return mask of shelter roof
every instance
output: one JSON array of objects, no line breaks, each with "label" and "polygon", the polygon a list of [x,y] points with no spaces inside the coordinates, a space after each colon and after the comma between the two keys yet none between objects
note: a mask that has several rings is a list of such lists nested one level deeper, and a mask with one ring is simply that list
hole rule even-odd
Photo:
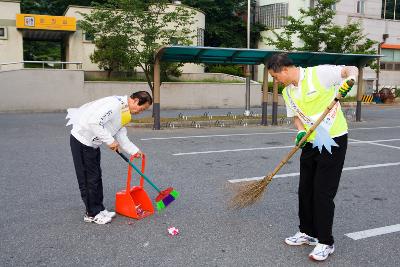
[{"label": "shelter roof", "polygon": [[159,49],[157,53],[161,60],[160,61],[190,63],[188,62],[199,63],[222,64],[232,64],[253,65],[264,64],[264,62],[274,54],[286,52],[293,61],[295,65],[305,67],[325,64],[346,65],[363,66],[367,63],[383,55],[351,54],[330,53],[320,52],[290,52],[275,50],[252,49],[234,48],[207,47],[189,46],[166,46]]}]

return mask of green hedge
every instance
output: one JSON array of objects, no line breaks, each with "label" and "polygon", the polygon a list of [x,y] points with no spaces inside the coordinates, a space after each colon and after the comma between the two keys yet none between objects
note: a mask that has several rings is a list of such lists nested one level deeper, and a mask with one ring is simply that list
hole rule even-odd
[{"label": "green hedge", "polygon": [[206,67],[206,72],[215,73],[223,73],[237,76],[244,77],[243,68],[239,65],[209,65],[207,66]]},{"label": "green hedge", "polygon": [[[268,90],[269,92],[273,92],[273,82],[271,81],[272,82],[268,82]],[[284,86],[280,84],[278,84],[278,93],[281,94],[282,94],[282,92],[284,88]]]}]

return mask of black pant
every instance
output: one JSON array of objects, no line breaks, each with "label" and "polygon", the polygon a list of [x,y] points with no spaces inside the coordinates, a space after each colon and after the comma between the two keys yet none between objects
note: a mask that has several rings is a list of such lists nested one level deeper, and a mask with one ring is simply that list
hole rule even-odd
[{"label": "black pant", "polygon": [[332,147],[332,155],[324,147],[321,154],[317,147],[313,148],[311,143],[307,143],[303,149],[300,159],[300,178],[298,196],[299,194],[299,207],[300,231],[314,237],[318,238],[320,243],[328,245],[332,245],[334,241],[332,234],[332,229],[335,205],[333,200],[337,192],[346,154],[347,146],[347,134],[333,139],[340,147]]},{"label": "black pant", "polygon": [[94,148],[84,145],[71,135],[70,138],[70,145],[77,178],[82,199],[85,205],[87,214],[90,216],[94,216],[106,208],[103,205],[103,196],[102,173],[100,165],[101,156],[100,152],[100,148]]}]

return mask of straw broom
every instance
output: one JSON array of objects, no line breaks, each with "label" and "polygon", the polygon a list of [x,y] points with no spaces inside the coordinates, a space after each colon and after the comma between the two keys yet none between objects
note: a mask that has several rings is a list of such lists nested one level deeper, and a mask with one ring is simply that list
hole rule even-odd
[{"label": "straw broom", "polygon": [[[290,159],[300,148],[301,146],[314,131],[334,106],[342,97],[341,93],[338,93],[334,99],[325,110],[318,119],[307,132],[305,136],[300,140],[298,145],[293,148],[281,161],[275,168],[272,173],[268,174],[261,180],[254,182],[247,183],[237,188],[236,189],[236,195],[232,198],[230,202],[229,207],[236,209],[244,208],[253,204],[260,200],[264,193],[266,188],[276,174]],[[349,80],[342,84],[340,89],[345,89],[351,88],[354,84],[354,80]]]}]

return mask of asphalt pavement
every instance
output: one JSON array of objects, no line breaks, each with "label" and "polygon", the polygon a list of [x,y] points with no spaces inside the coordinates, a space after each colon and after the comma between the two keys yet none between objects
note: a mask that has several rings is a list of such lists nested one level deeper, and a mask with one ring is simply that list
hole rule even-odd
[{"label": "asphalt pavement", "polygon": [[[69,128],[65,127],[65,113],[42,113],[20,114],[0,114],[0,266],[7,266],[194,266],[309,266],[315,264],[307,258],[312,246],[292,247],[285,245],[283,239],[297,231],[297,193],[299,158],[298,153],[285,165],[270,185],[260,203],[239,211],[227,210],[227,202],[232,196],[231,187],[247,178],[262,177],[274,168],[288,151],[293,143],[295,132],[291,126],[191,128],[155,130],[128,128],[129,138],[147,154],[146,174],[162,189],[172,185],[182,196],[163,211],[138,221],[119,215],[109,225],[98,225],[83,222],[84,207],[80,197],[69,147]],[[400,169],[400,106],[371,105],[363,109],[362,122],[350,122],[349,143],[345,166],[336,200],[334,231],[336,251],[321,266],[400,266],[399,228],[400,206],[400,185],[398,181]],[[125,188],[127,165],[118,155],[102,146],[102,163],[105,206],[111,210],[115,208],[115,193]],[[207,111],[211,114],[241,113],[240,109],[230,110],[213,110],[183,111],[188,114],[200,115]],[[171,226],[177,227],[181,232],[176,236],[169,236],[166,229]],[[145,188],[152,199],[158,194],[146,183]],[[361,231],[366,231],[359,240],[348,237]],[[181,111],[166,111],[178,115]],[[133,179],[137,185],[137,174]]]}]

